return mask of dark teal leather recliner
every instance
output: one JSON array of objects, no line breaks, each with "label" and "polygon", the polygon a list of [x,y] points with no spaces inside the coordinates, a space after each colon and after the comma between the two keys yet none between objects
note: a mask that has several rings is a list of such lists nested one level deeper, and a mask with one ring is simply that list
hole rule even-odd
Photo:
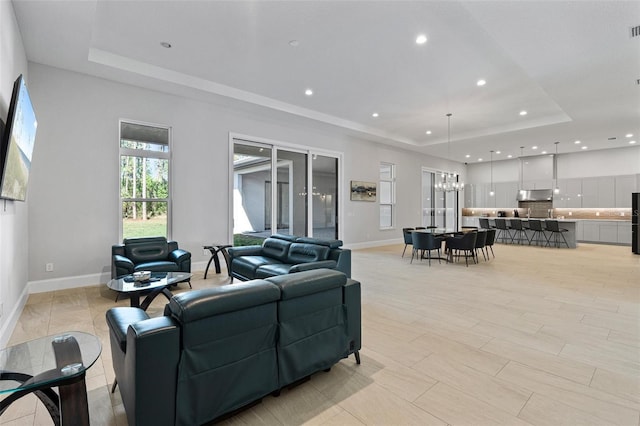
[{"label": "dark teal leather recliner", "polygon": [[353,353],[358,363],[361,338],[360,283],[335,270],[319,269],[178,294],[169,301],[162,318],[150,318],[139,308],[121,307],[109,309],[105,317],[109,326],[113,364],[128,420],[130,425],[196,425],[206,423],[262,398],[316,372],[329,369],[337,362]]},{"label": "dark teal leather recliner", "polygon": [[143,238],[129,238],[124,240],[123,244],[112,245],[112,265],[111,274],[112,278],[117,278],[131,274],[134,272],[146,270],[156,272],[191,272],[191,254],[187,251],[179,249],[177,241],[169,241],[164,237],[147,237]]}]

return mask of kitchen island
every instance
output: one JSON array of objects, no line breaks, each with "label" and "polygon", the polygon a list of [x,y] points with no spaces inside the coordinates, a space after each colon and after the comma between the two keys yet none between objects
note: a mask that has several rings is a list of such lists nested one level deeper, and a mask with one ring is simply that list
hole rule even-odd
[{"label": "kitchen island", "polygon": [[[568,244],[569,248],[577,248],[577,220],[561,219],[552,219],[557,220],[561,229],[567,229],[567,232],[562,232]],[[479,216],[463,216],[463,226],[479,226]],[[528,222],[527,218],[519,218],[525,228],[525,232],[528,240],[531,240],[533,233],[534,232],[528,229]],[[546,237],[550,237],[551,246],[555,244],[552,236],[550,236],[551,232],[545,231]],[[494,217],[488,217],[491,227],[495,226]],[[510,217],[504,217],[509,227],[509,221],[518,218]],[[565,247],[562,237],[558,236],[560,240],[560,247]],[[544,222],[547,218],[531,218],[534,219],[542,220],[544,228]]]}]

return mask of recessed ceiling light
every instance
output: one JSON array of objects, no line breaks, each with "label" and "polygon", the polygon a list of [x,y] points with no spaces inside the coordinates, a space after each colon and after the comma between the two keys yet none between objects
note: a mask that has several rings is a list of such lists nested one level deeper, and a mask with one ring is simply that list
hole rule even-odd
[{"label": "recessed ceiling light", "polygon": [[420,45],[424,44],[427,42],[427,38],[426,35],[422,34],[419,34],[416,39],[416,43]]},{"label": "recessed ceiling light", "polygon": [[377,112],[374,112],[372,115],[372,117],[376,118],[380,116],[379,115]]},{"label": "recessed ceiling light", "polygon": [[501,151],[497,151],[494,153],[498,154],[501,154]]},{"label": "recessed ceiling light", "polygon": [[465,157],[466,158],[470,158],[470,154],[466,154]]},{"label": "recessed ceiling light", "polygon": [[630,133],[625,135],[627,136],[625,137],[629,138],[633,137],[633,134]]},{"label": "recessed ceiling light", "polygon": [[477,81],[477,86],[484,86],[486,83],[487,82],[483,79],[481,79]]},{"label": "recessed ceiling light", "polygon": [[519,115],[523,116],[527,115],[527,111],[523,110],[521,111],[520,111]]},{"label": "recessed ceiling light", "polygon": [[482,162],[484,160],[482,158],[478,158],[478,162]]},{"label": "recessed ceiling light", "polygon": [[542,151],[542,154],[547,154],[547,151]]},{"label": "recessed ceiling light", "polygon": [[630,142],[629,140],[629,144],[634,144],[637,142],[635,140],[631,140]]},{"label": "recessed ceiling light", "polygon": [[427,136],[428,135],[432,134],[432,131],[428,130],[426,132]]},{"label": "recessed ceiling light", "polygon": [[512,158],[512,155],[510,154],[506,157],[511,158]]},{"label": "recessed ceiling light", "polygon": [[582,145],[581,149],[585,150],[589,148],[587,146],[583,146]]},{"label": "recessed ceiling light", "polygon": [[309,96],[313,95],[313,90],[311,89],[306,89],[305,91],[305,95]]},{"label": "recessed ceiling light", "polygon": [[537,150],[539,148],[536,146],[532,146],[533,151],[534,150]]},{"label": "recessed ceiling light", "polygon": [[575,144],[579,144],[582,142],[579,140],[577,140],[573,143]]},{"label": "recessed ceiling light", "polygon": [[165,48],[170,48],[173,46],[170,43],[166,42],[161,42],[160,45]]},{"label": "recessed ceiling light", "polygon": [[300,43],[298,42],[300,41],[293,39],[295,40],[290,40],[288,44],[293,47],[298,47]]}]

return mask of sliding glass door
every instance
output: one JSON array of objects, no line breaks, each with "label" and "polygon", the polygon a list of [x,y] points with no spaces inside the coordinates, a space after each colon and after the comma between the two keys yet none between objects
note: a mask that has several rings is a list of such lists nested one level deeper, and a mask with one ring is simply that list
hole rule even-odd
[{"label": "sliding glass door", "polygon": [[325,238],[338,238],[337,206],[338,190],[338,158],[313,153],[309,151],[280,147],[274,145],[234,139],[233,144],[233,232],[235,245],[253,244],[274,233]]},{"label": "sliding glass door", "polygon": [[422,220],[423,226],[435,226],[439,228],[444,228],[448,230],[457,231],[458,227],[458,192],[454,191],[446,192],[435,190],[436,183],[440,181],[442,173],[423,169],[422,174]]}]

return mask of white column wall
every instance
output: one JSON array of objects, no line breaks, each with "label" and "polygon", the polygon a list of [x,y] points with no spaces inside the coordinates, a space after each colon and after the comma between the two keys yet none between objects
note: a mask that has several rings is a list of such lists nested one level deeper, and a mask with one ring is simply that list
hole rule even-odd
[{"label": "white column wall", "polygon": [[[28,210],[33,194],[29,191],[27,195],[27,202],[17,202],[0,200],[0,347],[4,347],[22,310],[27,297],[28,267]],[[12,4],[8,1],[0,1],[0,116],[3,122],[6,121],[14,81],[21,74],[27,77],[27,61],[20,32],[18,28]],[[27,84],[30,90],[30,80],[26,78]]]}]

